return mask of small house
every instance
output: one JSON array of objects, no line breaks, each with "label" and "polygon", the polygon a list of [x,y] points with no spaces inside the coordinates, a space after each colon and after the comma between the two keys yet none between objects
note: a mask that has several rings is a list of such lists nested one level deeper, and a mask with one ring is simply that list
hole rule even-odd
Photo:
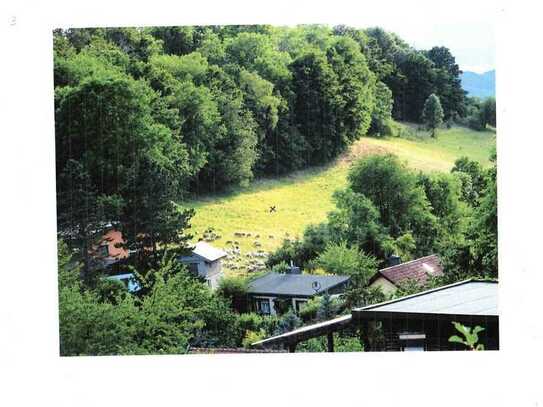
[{"label": "small house", "polygon": [[124,259],[128,258],[129,254],[128,250],[121,246],[125,243],[121,231],[117,230],[114,226],[110,225],[107,231],[91,249],[89,253],[94,262],[94,268],[107,268]]},{"label": "small house", "polygon": [[443,269],[439,257],[435,254],[406,262],[400,264],[400,258],[396,256],[392,256],[389,260],[389,267],[381,269],[374,275],[370,278],[369,287],[380,288],[385,295],[389,295],[394,293],[402,283],[408,282],[409,280],[414,281],[422,285],[426,282],[429,277],[443,276]]},{"label": "small house", "polygon": [[104,279],[116,281],[121,281],[130,293],[135,293],[142,289],[133,273],[118,270],[117,266],[130,256],[130,252],[124,245],[126,242],[123,237],[122,232],[115,227],[111,222],[107,226],[107,231],[92,248],[90,253],[92,257],[92,264],[94,269],[104,269],[108,275]]},{"label": "small house", "polygon": [[327,292],[331,295],[337,295],[343,293],[350,279],[348,276],[332,275],[321,275],[301,274],[299,267],[292,267],[285,273],[270,272],[250,282],[248,290],[249,300],[251,308],[256,312],[263,315],[275,315],[277,312],[277,300],[285,300],[289,304],[295,312],[299,312],[309,299]]},{"label": "small house", "polygon": [[[127,287],[129,291],[134,292],[140,289],[136,282],[135,277],[130,273],[122,272],[121,274],[115,269],[114,265],[129,257],[131,252],[122,246],[125,242],[121,231],[118,230],[111,224],[108,230],[92,248],[89,254],[91,255],[94,269],[107,269],[109,274],[108,278],[122,281]],[[179,260],[183,263],[187,265],[188,269],[196,275],[206,280],[208,285],[214,289],[218,286],[218,282],[223,275],[221,260],[228,255],[223,251],[214,247],[205,242],[201,241],[196,244],[192,249],[190,255],[180,257]]]},{"label": "small house", "polygon": [[189,271],[205,280],[209,286],[213,289],[217,288],[220,280],[224,275],[222,268],[222,259],[226,257],[227,253],[220,249],[216,248],[209,244],[203,241],[199,241],[193,248],[190,255],[182,256],[178,259],[187,266]]}]

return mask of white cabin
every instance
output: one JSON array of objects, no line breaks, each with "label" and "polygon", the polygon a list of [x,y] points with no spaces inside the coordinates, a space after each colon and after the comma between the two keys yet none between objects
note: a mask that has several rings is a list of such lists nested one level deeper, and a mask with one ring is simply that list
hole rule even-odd
[{"label": "white cabin", "polygon": [[187,265],[188,269],[202,278],[206,280],[207,284],[213,289],[216,289],[220,280],[224,274],[222,270],[222,259],[227,256],[226,252],[220,249],[214,247],[204,241],[200,241],[193,248],[191,255],[179,257],[181,262]]}]

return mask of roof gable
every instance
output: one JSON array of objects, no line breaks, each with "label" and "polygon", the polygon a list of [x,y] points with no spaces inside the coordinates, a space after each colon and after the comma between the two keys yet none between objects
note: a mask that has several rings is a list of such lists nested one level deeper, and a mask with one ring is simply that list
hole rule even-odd
[{"label": "roof gable", "polygon": [[429,256],[424,257],[379,270],[371,279],[372,283],[381,275],[396,286],[408,280],[414,280],[423,285],[427,280],[429,276],[443,276],[443,269],[439,257],[434,254]]},{"label": "roof gable", "polygon": [[215,261],[226,256],[227,256],[226,252],[220,249],[214,247],[203,241],[199,241],[191,252],[203,258],[208,261]]}]

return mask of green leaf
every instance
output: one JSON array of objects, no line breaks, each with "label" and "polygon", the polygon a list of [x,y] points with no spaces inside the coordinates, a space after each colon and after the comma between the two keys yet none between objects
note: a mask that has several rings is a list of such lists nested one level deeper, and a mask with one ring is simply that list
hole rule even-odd
[{"label": "green leaf", "polygon": [[456,335],[454,335],[450,337],[448,341],[451,342],[461,343],[462,344],[467,345],[467,344],[463,339]]},{"label": "green leaf", "polygon": [[485,330],[486,329],[480,326],[477,326],[473,328],[473,333],[476,334]]},{"label": "green leaf", "polygon": [[478,339],[477,335],[471,334],[473,333],[468,333],[464,336],[466,336],[466,341],[470,347],[473,347],[477,341]]}]

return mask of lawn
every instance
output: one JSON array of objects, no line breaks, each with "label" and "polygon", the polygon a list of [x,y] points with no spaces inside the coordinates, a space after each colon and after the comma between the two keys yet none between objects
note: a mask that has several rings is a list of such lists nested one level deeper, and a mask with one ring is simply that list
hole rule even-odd
[{"label": "lawn", "polygon": [[385,139],[365,138],[361,142],[374,146],[379,146],[407,161],[411,167],[425,171],[450,171],[456,159],[461,156],[467,156],[471,159],[476,160],[486,167],[490,164],[489,160],[490,150],[496,145],[495,130],[488,130],[480,132],[461,127],[454,127],[450,129],[440,131],[435,139],[426,136],[426,132],[414,130],[414,126],[409,126],[415,133],[413,138],[389,138]]},{"label": "lawn", "polygon": [[[266,254],[279,246],[284,239],[293,239],[300,236],[307,225],[324,221],[328,212],[334,209],[332,193],[346,184],[346,177],[350,163],[357,158],[370,154],[390,152],[396,154],[412,168],[424,171],[449,171],[458,157],[464,155],[476,160],[485,166],[489,165],[488,157],[495,143],[495,131],[480,132],[458,127],[440,131],[436,139],[430,139],[424,133],[409,125],[404,126],[411,129],[409,138],[390,138],[382,139],[363,137],[353,145],[349,152],[335,162],[327,166],[305,170],[281,178],[256,180],[249,187],[234,189],[225,194],[200,197],[187,204],[197,211],[192,221],[192,233],[196,239],[203,237],[206,229],[213,228],[211,244],[228,250],[229,257],[224,264],[226,275],[244,274],[249,270],[262,269]],[[269,209],[273,206],[277,209],[272,213]]]}]

